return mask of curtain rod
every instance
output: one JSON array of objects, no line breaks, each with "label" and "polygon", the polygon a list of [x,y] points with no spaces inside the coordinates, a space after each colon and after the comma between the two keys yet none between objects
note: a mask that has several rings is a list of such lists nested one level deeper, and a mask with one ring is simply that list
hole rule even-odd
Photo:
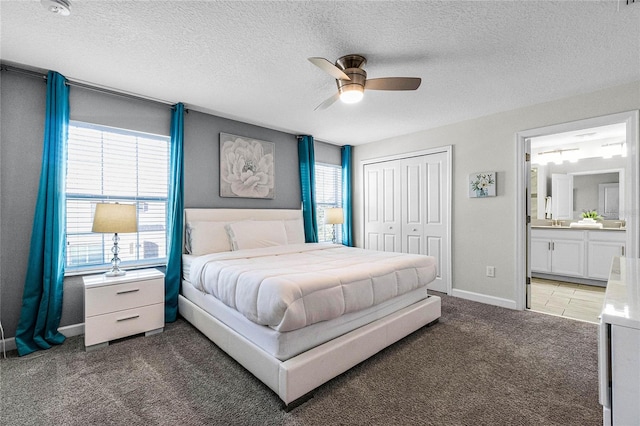
[{"label": "curtain rod", "polygon": [[[119,96],[136,100],[156,103],[173,107],[174,103],[167,101],[131,93],[117,90],[67,78],[65,77],[67,86],[68,85],[95,91],[115,96]],[[47,75],[40,72],[14,66],[3,64],[2,63],[0,69],[5,71],[14,72],[38,78],[42,78],[46,83]],[[187,112],[186,107],[184,112]]]},{"label": "curtain rod", "polygon": [[77,87],[99,92],[115,96],[123,97],[141,101],[151,102],[169,106],[172,107],[174,103],[158,99],[131,93],[108,88],[94,85],[89,83],[85,83],[80,81],[67,79],[67,84],[72,87]]}]

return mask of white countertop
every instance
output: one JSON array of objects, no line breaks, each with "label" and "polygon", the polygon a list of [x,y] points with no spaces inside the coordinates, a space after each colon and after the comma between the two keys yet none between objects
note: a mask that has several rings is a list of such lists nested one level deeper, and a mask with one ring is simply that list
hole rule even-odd
[{"label": "white countertop", "polygon": [[126,275],[114,277],[107,277],[104,273],[100,274],[83,277],[85,288],[99,287],[107,285],[120,284],[137,281],[162,278],[165,277],[163,273],[153,268],[143,269],[126,271]]},{"label": "white countertop", "polygon": [[609,280],[607,284],[602,314],[602,322],[636,329],[640,329],[640,259],[634,258],[616,257],[613,261],[612,268]]},{"label": "white countertop", "polygon": [[534,229],[547,229],[570,230],[574,230],[581,231],[585,230],[594,231],[621,231],[623,232],[627,229],[618,227],[617,228],[611,227],[607,227],[599,228],[584,226],[576,226],[572,227],[568,226],[563,226],[541,225],[532,225],[531,228]]}]

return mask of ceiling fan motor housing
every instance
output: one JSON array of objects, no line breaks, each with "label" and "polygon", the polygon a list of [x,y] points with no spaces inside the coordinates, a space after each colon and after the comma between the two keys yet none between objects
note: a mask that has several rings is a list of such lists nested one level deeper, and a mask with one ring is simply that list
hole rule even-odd
[{"label": "ceiling fan motor housing", "polygon": [[364,86],[367,80],[367,72],[361,68],[367,63],[367,59],[361,55],[346,55],[339,58],[336,62],[336,66],[344,72],[351,80],[345,80],[337,79],[336,83],[338,86],[338,91],[341,95],[345,92],[357,91],[361,93],[364,92]]},{"label": "ceiling fan motor housing", "polygon": [[336,81],[339,92],[354,90],[364,90],[364,88],[367,76],[366,71],[360,68],[348,68],[343,70],[350,80],[343,80],[337,79]]},{"label": "ceiling fan motor housing", "polygon": [[339,93],[341,94],[345,92],[356,91],[363,93],[367,76],[366,72],[362,68],[366,63],[366,58],[360,55],[352,54],[350,55],[346,55],[340,58],[336,62],[336,66],[344,72],[351,80],[345,80],[337,79],[336,81]]},{"label": "ceiling fan motor housing", "polygon": [[346,55],[339,58],[336,62],[337,67],[344,71],[351,68],[362,68],[366,63],[366,58],[360,55],[354,54],[349,54],[351,55]]}]

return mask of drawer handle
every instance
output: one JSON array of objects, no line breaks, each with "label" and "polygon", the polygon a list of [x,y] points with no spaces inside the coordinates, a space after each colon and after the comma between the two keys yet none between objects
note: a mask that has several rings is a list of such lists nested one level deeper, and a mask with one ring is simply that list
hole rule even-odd
[{"label": "drawer handle", "polygon": [[127,290],[119,291],[115,294],[121,295],[119,294],[125,294],[129,293],[138,292],[139,290],[139,288],[135,288],[137,289],[133,289]]},{"label": "drawer handle", "polygon": [[140,315],[135,315],[127,317],[117,319],[117,322],[119,322],[134,319],[139,318]]}]

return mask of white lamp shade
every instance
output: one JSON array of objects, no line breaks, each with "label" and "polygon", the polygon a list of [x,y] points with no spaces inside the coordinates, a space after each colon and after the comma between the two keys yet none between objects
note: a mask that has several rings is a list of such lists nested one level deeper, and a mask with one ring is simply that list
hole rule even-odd
[{"label": "white lamp shade", "polygon": [[96,205],[96,208],[93,223],[92,232],[101,233],[130,233],[137,232],[137,213],[135,204],[101,203]]},{"label": "white lamp shade", "polygon": [[330,208],[325,210],[325,223],[330,224],[343,224],[344,222],[344,218],[343,209],[341,208]]}]

